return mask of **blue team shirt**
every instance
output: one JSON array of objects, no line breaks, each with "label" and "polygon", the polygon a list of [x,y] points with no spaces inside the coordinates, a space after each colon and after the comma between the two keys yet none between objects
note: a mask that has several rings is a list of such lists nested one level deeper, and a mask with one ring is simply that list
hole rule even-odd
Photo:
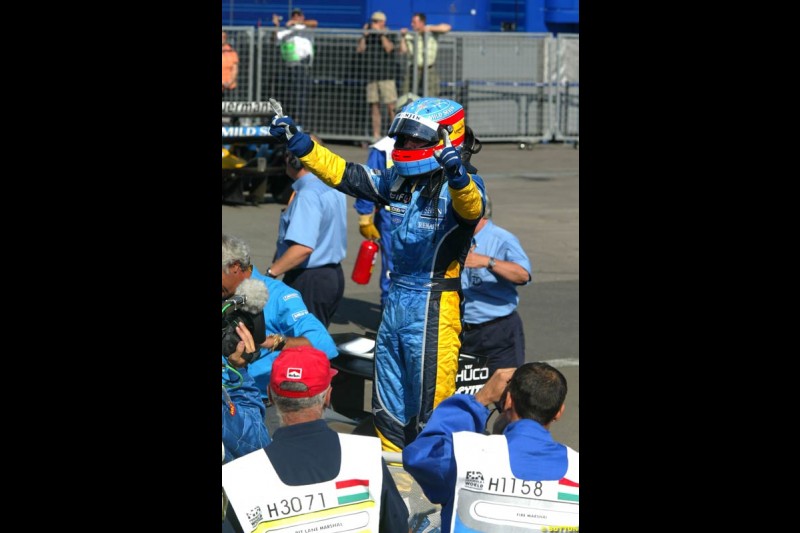
[{"label": "blue team shirt", "polygon": [[[461,280],[465,303],[463,321],[469,324],[477,324],[508,315],[516,309],[519,301],[516,284],[494,274],[486,268],[465,268]],[[520,265],[531,275],[531,264],[517,237],[510,232],[496,225],[490,219],[483,228],[472,238],[476,245],[474,252],[501,260],[514,262]],[[529,281],[521,285],[528,285]]]},{"label": "blue team shirt", "polygon": [[347,207],[345,195],[323,183],[315,175],[308,173],[293,183],[292,187],[297,193],[280,217],[276,259],[282,256],[291,244],[301,244],[313,250],[309,258],[297,268],[312,268],[330,264],[338,264],[345,258],[346,252],[347,227],[346,218]]},{"label": "blue team shirt", "polygon": [[[263,281],[266,285],[268,292],[268,301],[264,308],[265,321],[267,334],[280,333],[287,337],[305,336],[314,347],[322,351],[331,359],[338,355],[338,350],[332,338],[323,324],[312,314],[308,310],[299,292],[279,280],[267,277],[254,268],[251,278]],[[267,399],[267,388],[271,372],[272,363],[279,353],[261,347],[261,357],[248,365],[248,372],[254,379],[263,399]]]}]

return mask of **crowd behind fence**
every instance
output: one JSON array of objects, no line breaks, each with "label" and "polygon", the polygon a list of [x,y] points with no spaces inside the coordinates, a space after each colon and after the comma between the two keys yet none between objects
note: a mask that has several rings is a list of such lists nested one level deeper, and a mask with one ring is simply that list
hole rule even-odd
[{"label": "crowd behind fence", "polygon": [[[419,96],[438,96],[455,100],[464,106],[468,124],[482,141],[531,143],[549,141],[577,142],[579,137],[579,35],[500,32],[451,32],[438,35],[438,51],[432,66],[425,68],[413,68],[414,54],[400,54],[396,47],[392,59],[398,94],[422,77]],[[325,139],[371,142],[372,138],[369,107],[366,98],[366,85],[371,76],[370,67],[356,51],[356,45],[364,30],[322,29],[304,30],[298,33],[313,42],[313,56],[290,66],[275,37],[280,28],[228,27],[222,27],[240,57],[238,84],[223,100],[250,102],[274,98],[282,103],[286,114],[295,117],[305,130],[313,132]],[[381,105],[384,134],[391,120]],[[388,31],[397,44],[402,37],[399,32]],[[428,32],[423,38],[433,38]]]}]

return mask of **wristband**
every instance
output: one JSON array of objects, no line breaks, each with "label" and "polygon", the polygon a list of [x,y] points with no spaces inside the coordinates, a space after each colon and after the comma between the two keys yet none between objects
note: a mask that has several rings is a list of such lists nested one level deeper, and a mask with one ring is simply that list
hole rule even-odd
[{"label": "wristband", "polygon": [[279,333],[269,335],[273,340],[272,350],[273,352],[277,351],[281,351],[285,346],[287,341],[285,336]]}]

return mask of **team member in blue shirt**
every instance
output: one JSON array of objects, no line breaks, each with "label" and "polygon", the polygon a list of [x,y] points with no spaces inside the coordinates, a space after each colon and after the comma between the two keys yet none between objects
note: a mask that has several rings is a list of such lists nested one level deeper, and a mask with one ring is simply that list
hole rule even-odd
[{"label": "team member in blue shirt", "polygon": [[267,336],[260,348],[260,356],[248,365],[248,372],[253,378],[263,400],[268,403],[267,389],[273,361],[284,347],[312,346],[324,352],[330,360],[339,354],[335,343],[324,326],[306,307],[299,293],[281,281],[263,275],[251,264],[249,246],[237,237],[222,235],[222,299],[230,298],[244,279],[257,279],[264,282],[268,291],[268,299],[263,311],[265,320]]},{"label": "team member in blue shirt", "polygon": [[488,196],[484,216],[475,228],[472,247],[465,261],[465,268],[461,278],[465,304],[461,352],[488,356],[488,366],[491,375],[499,368],[520,367],[525,361],[525,344],[522,320],[516,310],[519,300],[517,288],[531,283],[531,264],[517,237],[510,232],[494,224],[491,220],[491,202]]},{"label": "team member in blue shirt", "polygon": [[281,213],[275,258],[267,273],[272,278],[284,274],[283,282],[299,292],[307,308],[327,328],[344,294],[344,275],[340,262],[345,258],[347,233],[346,212],[346,195],[327,186],[304,167],[297,157],[286,151],[286,173],[293,181],[292,187],[294,192],[288,205]]}]

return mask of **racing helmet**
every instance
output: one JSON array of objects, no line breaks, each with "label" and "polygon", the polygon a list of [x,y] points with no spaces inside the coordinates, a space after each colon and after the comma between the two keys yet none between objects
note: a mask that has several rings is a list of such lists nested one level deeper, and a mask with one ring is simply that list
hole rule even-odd
[{"label": "racing helmet", "polygon": [[[449,135],[451,145],[460,152],[465,135],[464,107],[454,101],[446,99],[426,97],[417,100],[405,106],[395,117],[388,131],[388,137],[396,137],[395,146],[391,154],[392,161],[399,174],[405,177],[422,175],[441,168],[434,155],[434,151],[443,148],[444,144],[440,136],[440,130]],[[421,146],[414,148],[404,148],[408,137],[421,141]]]}]

